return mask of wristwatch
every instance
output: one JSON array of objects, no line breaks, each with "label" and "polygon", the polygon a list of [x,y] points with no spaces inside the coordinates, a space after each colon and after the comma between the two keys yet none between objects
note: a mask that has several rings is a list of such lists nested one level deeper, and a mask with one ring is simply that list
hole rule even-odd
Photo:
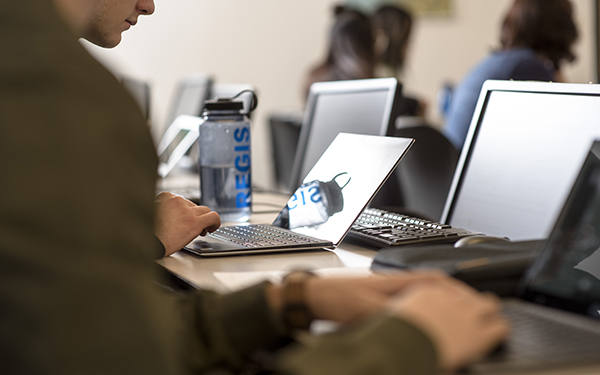
[{"label": "wristwatch", "polygon": [[302,270],[303,271],[293,271],[284,277],[283,290],[282,319],[289,330],[308,330],[313,319],[312,314],[306,303],[306,293],[305,288],[307,280],[315,275],[311,272]]}]

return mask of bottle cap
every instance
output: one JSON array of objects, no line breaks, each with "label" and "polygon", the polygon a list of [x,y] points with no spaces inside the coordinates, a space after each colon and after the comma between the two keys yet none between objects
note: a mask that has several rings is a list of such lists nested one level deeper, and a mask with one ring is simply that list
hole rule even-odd
[{"label": "bottle cap", "polygon": [[218,100],[209,100],[205,101],[205,110],[210,112],[211,111],[232,111],[239,112],[243,110],[243,103],[240,101],[221,100],[217,99]]}]

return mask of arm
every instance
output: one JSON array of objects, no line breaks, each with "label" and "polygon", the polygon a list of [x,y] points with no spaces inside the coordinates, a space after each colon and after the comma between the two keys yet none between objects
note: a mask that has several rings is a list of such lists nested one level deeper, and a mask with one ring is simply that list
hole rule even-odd
[{"label": "arm", "polygon": [[222,295],[208,291],[196,290],[182,298],[182,302],[185,318],[183,324],[187,338],[185,342],[188,349],[185,354],[185,362],[188,368],[195,373],[200,373],[220,367],[239,370],[254,353],[262,349],[272,350],[288,342],[290,337],[286,335],[284,326],[270,307],[265,296],[265,289],[268,283],[264,283],[236,292]]},{"label": "arm", "polygon": [[[317,318],[349,322],[361,322],[353,330],[319,339],[315,345],[290,351],[282,360],[282,368],[291,373],[305,374],[336,373],[342,374],[381,373],[429,374],[439,370],[454,370],[482,356],[507,335],[508,325],[498,312],[499,304],[496,298],[478,293],[464,284],[453,279],[436,275],[407,274],[399,277],[347,280],[343,281],[348,287],[329,285],[340,280],[315,280],[307,286],[307,302]],[[376,311],[380,312],[376,319],[362,320]],[[383,307],[387,310],[387,315],[377,309]]]},{"label": "arm", "polygon": [[[281,318],[281,286],[263,283],[238,292],[222,295],[206,291],[195,291],[182,300],[189,322],[183,322],[188,337],[186,346],[191,348],[186,362],[191,364],[194,370],[205,371],[220,366],[239,370],[252,354],[263,349],[272,350],[290,342],[289,333]],[[309,305],[316,318],[348,323],[362,322],[365,318],[381,312],[390,296],[411,281],[442,277],[438,274],[424,274],[419,276],[378,277],[355,279],[311,279],[308,284]],[[413,326],[400,320],[384,317],[355,332],[357,339],[347,340],[351,336],[333,335],[318,344],[317,362],[323,362],[324,368],[338,366],[347,361],[343,354],[349,349],[376,347],[387,341],[390,345],[389,357],[411,357],[408,347],[397,353],[399,343],[397,337],[413,337],[424,342],[425,349],[433,357],[433,349],[426,336]],[[287,355],[284,362],[294,363],[307,355],[311,356],[312,351],[305,348],[296,348]],[[334,352],[338,355],[328,359],[328,352]],[[389,332],[385,338],[380,337],[381,332]],[[287,365],[282,365],[280,370],[288,371]],[[373,359],[363,358],[368,364]],[[365,357],[366,353],[356,359]]]},{"label": "arm", "polygon": [[[357,279],[310,279],[306,285],[306,298],[308,306],[315,318],[348,323],[347,330],[317,338],[311,346],[288,346],[278,358],[278,371],[288,374],[348,374],[379,373],[433,374],[439,369],[455,369],[485,353],[506,335],[506,323],[499,317],[495,301],[476,292],[460,282],[435,274],[408,273],[397,276],[381,276]],[[280,317],[282,302],[282,286],[265,283],[225,296],[203,291],[197,292],[187,302],[191,308],[191,324],[186,324],[194,349],[188,361],[197,370],[206,370],[220,366],[238,370],[251,355],[262,348],[271,350],[280,346],[287,339],[286,330]]]}]

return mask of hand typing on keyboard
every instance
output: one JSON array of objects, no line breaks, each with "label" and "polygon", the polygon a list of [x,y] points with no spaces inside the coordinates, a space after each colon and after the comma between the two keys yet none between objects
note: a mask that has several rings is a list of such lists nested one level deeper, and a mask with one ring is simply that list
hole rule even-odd
[{"label": "hand typing on keyboard", "polygon": [[[483,355],[505,339],[508,332],[507,322],[500,314],[500,305],[497,299],[480,293],[463,283],[437,272],[407,272],[383,275],[376,275],[365,278],[351,278],[321,279],[313,277],[304,280],[303,298],[313,318],[344,323],[357,323],[370,316],[386,311],[390,314],[408,322],[421,331],[430,339],[438,354],[438,363],[441,370],[454,370]],[[268,303],[276,313],[282,314],[284,286],[270,285],[266,291]]]},{"label": "hand typing on keyboard", "polygon": [[203,236],[218,229],[221,223],[219,215],[215,212],[204,206],[199,206],[192,202],[180,196],[167,192],[161,192],[155,199],[156,216],[155,217],[154,232],[165,247],[165,256],[168,256],[178,251],[199,235]]},{"label": "hand typing on keyboard", "polygon": [[508,320],[500,313],[500,300],[492,294],[483,294],[478,292],[455,279],[445,278],[433,283],[419,283],[389,303],[389,309],[395,314],[411,322],[428,334],[437,349],[441,370],[455,370],[482,357],[489,352],[497,348],[506,338],[509,332]]}]

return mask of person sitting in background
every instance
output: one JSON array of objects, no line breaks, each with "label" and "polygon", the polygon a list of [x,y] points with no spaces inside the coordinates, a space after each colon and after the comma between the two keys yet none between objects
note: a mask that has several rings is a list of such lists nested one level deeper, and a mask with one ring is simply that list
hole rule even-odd
[{"label": "person sitting in background", "polygon": [[305,99],[306,98],[311,85],[316,82],[374,78],[375,61],[374,48],[374,40],[370,22],[367,16],[356,10],[337,5],[334,9],[335,21],[329,35],[328,50],[325,60],[310,70],[304,86]]},{"label": "person sitting in background", "polygon": [[575,61],[575,56],[571,49],[579,34],[573,19],[573,9],[569,0],[515,0],[503,21],[501,33],[501,49],[494,52],[471,71],[454,90],[443,132],[459,151],[464,143],[483,83],[487,79],[506,80],[562,81],[561,69],[564,63]]},{"label": "person sitting in background", "polygon": [[[399,77],[402,73],[407,55],[413,22],[413,18],[409,11],[401,7],[392,5],[384,5],[377,9],[370,17],[375,39],[375,45],[374,50],[377,62],[375,74],[378,77]],[[421,100],[409,97],[403,97],[403,102],[398,114],[402,116],[425,116],[426,104]]]}]

